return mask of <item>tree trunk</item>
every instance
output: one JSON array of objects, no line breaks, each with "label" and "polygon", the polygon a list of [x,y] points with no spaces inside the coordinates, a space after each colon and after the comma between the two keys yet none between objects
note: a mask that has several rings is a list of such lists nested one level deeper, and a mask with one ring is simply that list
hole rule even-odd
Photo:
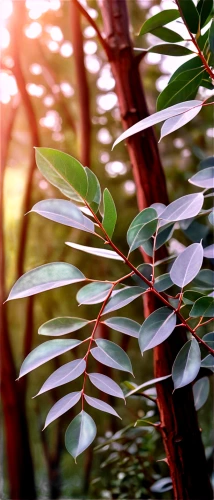
[{"label": "tree trunk", "polygon": [[[208,475],[205,455],[197,420],[197,416],[194,406],[191,386],[178,390],[172,396],[172,382],[168,381],[161,384],[157,384],[158,402],[163,440],[172,479],[174,491],[174,498],[178,500],[199,500],[212,499],[212,491]],[[126,129],[147,116],[148,112],[139,72],[137,60],[134,56],[132,45],[129,34],[129,27],[128,14],[125,0],[100,0],[100,6],[104,24],[105,41],[107,46],[107,54],[116,83],[116,91],[118,98],[123,129]],[[150,128],[127,139],[127,147],[132,165],[133,175],[136,185],[138,206],[140,211],[156,201],[168,204],[168,198],[164,173],[161,164],[156,140],[153,130]],[[169,339],[155,349],[155,376],[160,377],[170,373],[176,355],[186,340],[186,334],[177,328]],[[147,312],[151,313],[157,305],[151,299],[147,306]]]}]

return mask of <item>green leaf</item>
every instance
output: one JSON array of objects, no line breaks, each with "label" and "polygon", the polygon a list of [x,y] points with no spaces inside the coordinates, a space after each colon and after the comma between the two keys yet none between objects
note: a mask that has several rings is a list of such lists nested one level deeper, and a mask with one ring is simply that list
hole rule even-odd
[{"label": "green leaf", "polygon": [[74,317],[58,317],[48,321],[41,325],[38,331],[39,335],[54,336],[60,336],[65,335],[69,333],[71,333],[80,329],[87,325],[90,321],[88,320],[83,319]]},{"label": "green leaf", "polygon": [[[138,266],[137,269],[147,280],[151,281],[152,275],[152,265],[150,264],[145,263]],[[142,278],[140,278],[137,274],[133,274],[132,277],[136,284],[141,287],[145,290],[145,283]]]},{"label": "green leaf", "polygon": [[[110,312],[114,311],[126,306],[127,305],[137,298],[141,296],[143,292],[144,291],[142,287],[132,286],[128,286],[130,287],[125,287],[121,289],[114,292],[113,293],[107,304],[104,309],[103,314],[106,314]],[[145,285],[145,290],[147,289],[147,285]]]},{"label": "green leaf", "polygon": [[197,3],[197,8],[200,18],[200,28],[202,29],[211,13],[213,8],[213,0],[199,0],[198,5]]},{"label": "green leaf", "polygon": [[168,43],[164,43],[166,44],[162,44],[154,46],[148,49],[148,52],[152,53],[156,53],[164,55],[175,56],[184,56],[189,55],[193,53],[192,50],[191,50],[186,47],[180,45],[176,45]]},{"label": "green leaf", "polygon": [[84,393],[84,397],[87,403],[94,408],[104,412],[106,412],[116,416],[119,418],[121,418],[113,408],[108,404],[103,401],[93,397],[90,397],[85,394]]},{"label": "green leaf", "polygon": [[190,317],[201,317],[201,316],[210,318],[214,317],[214,301],[213,297],[206,296],[208,297],[202,297],[197,300],[194,304],[190,312]]},{"label": "green leaf", "polygon": [[214,167],[214,156],[210,156],[203,160],[199,163],[199,168],[202,169],[209,167]]},{"label": "green leaf", "polygon": [[180,17],[178,10],[174,9],[168,9],[170,10],[166,10],[162,11],[155,15],[145,21],[141,28],[139,35],[144,35],[152,31],[157,28],[164,26]]},{"label": "green leaf", "polygon": [[209,214],[208,218],[209,222],[214,226],[214,211],[213,211]]},{"label": "green leaf", "polygon": [[199,298],[203,296],[201,293],[193,290],[186,290],[183,295],[183,303],[187,305],[191,305]]},{"label": "green leaf", "polygon": [[86,197],[86,199],[93,211],[96,213],[99,207],[101,200],[101,190],[99,182],[95,174],[87,167],[85,167],[86,175],[87,173],[88,183],[88,187]]},{"label": "green leaf", "polygon": [[198,380],[197,380],[193,386],[193,390],[194,402],[196,411],[197,411],[204,405],[208,398],[210,385],[208,377],[204,377]]},{"label": "green leaf", "polygon": [[151,385],[155,385],[155,384],[163,381],[171,377],[171,374],[165,376],[153,379],[150,380],[144,383],[139,386],[138,386],[133,389],[127,394],[126,393],[126,397],[128,397],[138,392],[146,387]]},{"label": "green leaf", "polygon": [[153,312],[144,322],[141,327],[139,334],[139,344],[141,353],[158,345],[168,338],[174,329],[176,324],[176,317],[175,313],[165,306]]},{"label": "green leaf", "polygon": [[85,246],[71,242],[66,242],[66,246],[67,245],[75,249],[80,250],[87,253],[101,257],[102,257],[115,260],[119,260],[123,262],[125,261],[114,251],[106,249],[101,248],[97,248]]},{"label": "green leaf", "polygon": [[61,224],[88,232],[94,232],[94,225],[92,221],[83,215],[79,208],[69,201],[60,199],[50,199],[41,201],[34,205],[30,212],[34,212],[48,219]]},{"label": "green leaf", "polygon": [[168,83],[170,83],[176,79],[180,74],[187,71],[187,70],[196,69],[202,70],[203,69],[203,65],[201,60],[198,56],[194,56],[194,57],[190,59],[177,68],[175,72],[172,75]]},{"label": "green leaf", "polygon": [[77,456],[79,456],[84,450],[88,448],[95,438],[97,430],[95,423],[91,416],[86,413],[83,409],[71,422],[68,427],[66,431],[65,438],[65,445],[67,449],[71,456],[76,460]]},{"label": "green leaf", "polygon": [[103,375],[99,373],[89,373],[88,375],[90,380],[95,387],[104,392],[110,395],[124,399],[124,395],[122,390],[119,385],[115,382],[109,377],[105,375]]},{"label": "green leaf", "polygon": [[44,265],[27,272],[21,277],[17,281],[12,288],[9,295],[7,300],[10,300],[27,297],[38,293],[56,288],[85,280],[85,276],[73,265],[61,262],[57,262]]},{"label": "green leaf", "polygon": [[46,418],[45,425],[43,430],[51,423],[55,420],[60,416],[65,413],[70,409],[80,400],[82,393],[81,391],[77,392],[73,392],[63,397],[53,405]]},{"label": "green leaf", "polygon": [[193,176],[189,179],[189,182],[194,185],[199,187],[209,189],[209,188],[213,188],[214,184],[214,167],[209,167],[198,172]]},{"label": "green leaf", "polygon": [[199,24],[199,15],[197,10],[192,0],[179,0],[179,7],[186,25],[192,33],[196,34],[198,32]]},{"label": "green leaf", "polygon": [[209,34],[209,44],[211,53],[214,54],[214,19],[213,19],[210,27]]},{"label": "green leaf", "polygon": [[100,303],[104,301],[108,295],[108,294],[112,287],[112,283],[100,282],[94,282],[85,286],[79,290],[76,297],[79,304],[95,304]]},{"label": "green leaf", "polygon": [[111,239],[114,231],[117,219],[117,214],[116,209],[113,198],[112,198],[111,194],[107,188],[106,187],[103,194],[103,198],[104,212],[102,224],[104,228],[110,239]]},{"label": "green leaf", "polygon": [[36,162],[39,169],[43,175],[51,184],[55,186],[67,197],[76,201],[81,201],[86,196],[88,187],[87,176],[85,169],[75,158],[63,152],[49,148],[35,148],[36,152]]},{"label": "green leaf", "polygon": [[154,285],[155,289],[159,292],[165,291],[166,290],[172,286],[173,286],[173,283],[170,277],[170,274],[168,273],[164,273],[166,274],[161,275],[155,279],[155,281]]},{"label": "green leaf", "polygon": [[204,202],[204,198],[202,193],[196,193],[188,195],[179,198],[168,205],[161,215],[162,225],[166,223],[174,221],[174,222],[195,217],[200,211]]},{"label": "green leaf", "polygon": [[140,324],[135,321],[132,320],[124,317],[112,317],[102,322],[105,324],[110,328],[117,331],[128,335],[137,338],[139,337]]},{"label": "green leaf", "polygon": [[203,337],[203,339],[210,347],[214,349],[214,332],[210,332],[206,334]]},{"label": "green leaf", "polygon": [[210,354],[206,356],[201,362],[201,366],[202,368],[206,368],[210,369],[213,373],[214,371],[214,357]]},{"label": "green leaf", "polygon": [[129,227],[127,234],[127,241],[130,248],[129,253],[138,248],[143,242],[147,240],[153,235],[156,230],[158,222],[157,216],[157,212],[152,208],[146,208],[137,215],[134,219]]},{"label": "green leaf", "polygon": [[192,120],[200,111],[202,107],[203,106],[198,106],[200,107],[194,108],[192,109],[187,112],[177,116],[171,118],[165,121],[161,129],[161,134],[159,142],[166,136],[170,134],[176,130],[182,127]]},{"label": "green leaf", "polygon": [[176,260],[175,260],[173,264],[170,272],[170,276],[174,284],[182,288],[192,281],[199,272],[203,262],[203,249],[202,245],[198,243],[194,243],[188,247],[182,252],[178,256]]},{"label": "green leaf", "polygon": [[40,390],[35,397],[47,391],[65,384],[74,380],[80,376],[84,372],[86,368],[86,364],[84,359],[77,359],[63,365],[51,374],[42,386]]},{"label": "green leaf", "polygon": [[203,269],[198,273],[193,282],[192,285],[193,286],[198,289],[205,290],[211,290],[213,289],[214,277],[214,271],[213,271],[209,269]]},{"label": "green leaf", "polygon": [[183,41],[183,39],[179,34],[175,32],[170,29],[163,27],[158,27],[160,28],[156,28],[150,32],[152,33],[152,34],[158,37],[162,40],[171,43],[175,43]]},{"label": "green leaf", "polygon": [[173,233],[174,229],[174,224],[165,224],[164,227],[160,227],[158,230],[158,234],[157,235],[155,248],[157,250],[170,239]]},{"label": "green leaf", "polygon": [[[168,84],[165,88],[160,94],[157,100],[157,111],[159,111],[170,106],[189,99],[194,99],[202,79],[205,72],[204,68],[198,68],[185,71],[181,73]],[[188,110],[191,111],[193,112],[193,110]]]},{"label": "green leaf", "polygon": [[174,362],[172,369],[172,377],[174,384],[174,390],[185,386],[192,382],[196,377],[199,371],[201,363],[201,358],[200,349],[197,341],[193,338],[192,340],[187,341],[179,352]]},{"label": "green leaf", "polygon": [[134,125],[129,128],[118,137],[114,143],[112,149],[123,140],[154,125],[174,116],[181,114],[191,109],[196,106],[200,106],[204,102],[197,100],[192,100],[177,104],[161,111],[153,114],[140,121]]},{"label": "green leaf", "polygon": [[100,338],[95,340],[98,347],[91,349],[91,353],[97,360],[106,365],[123,371],[127,371],[133,374],[132,366],[130,360],[128,356],[123,349],[114,343],[104,339]]},{"label": "green leaf", "polygon": [[22,364],[20,371],[19,378],[20,378],[41,365],[57,356],[66,352],[74,348],[82,342],[80,340],[72,339],[64,340],[66,339],[55,339],[57,340],[52,340],[45,342],[37,347],[27,356]]}]

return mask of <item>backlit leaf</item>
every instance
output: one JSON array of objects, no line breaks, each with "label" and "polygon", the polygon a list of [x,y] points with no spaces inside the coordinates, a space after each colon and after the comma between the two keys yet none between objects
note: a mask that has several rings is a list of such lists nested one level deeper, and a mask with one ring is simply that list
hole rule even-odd
[{"label": "backlit leaf", "polygon": [[132,366],[129,358],[125,351],[120,347],[113,342],[101,338],[95,339],[98,347],[91,350],[91,354],[99,361],[104,364],[123,371],[127,371],[133,374]]},{"label": "backlit leaf", "polygon": [[170,10],[165,10],[160,12],[146,20],[142,26],[139,35],[143,35],[152,31],[156,28],[164,26],[180,17],[178,10],[174,9],[168,9]]},{"label": "backlit leaf", "polygon": [[193,390],[194,402],[196,411],[197,411],[204,405],[207,400],[209,394],[209,390],[210,386],[208,377],[204,377],[198,380],[197,380],[193,386]]},{"label": "backlit leaf", "polygon": [[109,377],[105,375],[103,375],[99,373],[89,373],[88,375],[90,380],[94,386],[98,388],[100,390],[110,395],[124,399],[124,395],[122,390],[119,385],[115,382]]},{"label": "backlit leaf", "polygon": [[161,129],[161,133],[160,140],[164,137],[187,124],[190,121],[200,112],[201,108],[201,106],[192,109],[187,112],[177,116],[171,118],[165,121]]},{"label": "backlit leaf", "polygon": [[81,396],[81,391],[77,392],[73,392],[63,397],[53,405],[48,414],[46,418],[44,429],[52,422],[58,418],[60,416],[65,413],[70,409],[80,400]]},{"label": "backlit leaf", "polygon": [[82,328],[89,323],[89,320],[73,317],[58,317],[48,321],[41,325],[38,331],[39,335],[54,336],[60,336],[68,334],[78,330]]},{"label": "backlit leaf", "polygon": [[165,376],[152,379],[138,386],[133,389],[127,394],[126,393],[126,397],[128,397],[139,392],[146,387],[150,386],[151,385],[155,385],[155,384],[163,381],[171,377],[171,374]]},{"label": "backlit leaf", "polygon": [[45,382],[38,393],[35,397],[47,391],[65,384],[74,380],[80,376],[85,370],[86,364],[84,359],[77,359],[63,365],[51,374]]},{"label": "backlit leaf", "polygon": [[121,418],[113,408],[108,404],[103,401],[93,397],[90,397],[85,394],[84,393],[84,397],[87,403],[94,408],[104,412],[106,412],[116,416],[119,418]]},{"label": "backlit leaf", "polygon": [[112,198],[111,194],[107,188],[106,187],[103,194],[103,198],[104,212],[102,224],[104,228],[110,239],[111,239],[115,228],[117,218],[117,214],[116,209],[113,198]]},{"label": "backlit leaf", "polygon": [[[125,306],[140,296],[143,292],[143,288],[142,287],[132,286],[134,287],[130,286],[129,287],[125,287],[122,289],[115,291],[113,296],[110,299],[104,309],[103,314],[107,314],[108,313],[119,309]],[[145,291],[147,287],[147,285],[146,284],[145,287]]]},{"label": "backlit leaf", "polygon": [[173,282],[178,286],[182,288],[192,281],[199,272],[203,262],[203,249],[202,245],[198,243],[194,243],[188,247],[181,253],[177,257],[173,264],[170,272],[170,276]]},{"label": "backlit leaf", "polygon": [[193,317],[201,317],[201,316],[205,317],[210,318],[214,317],[214,299],[213,297],[205,296],[207,297],[202,297],[197,300],[194,304],[190,312],[190,316]]},{"label": "backlit leaf", "polygon": [[171,334],[175,327],[176,323],[176,317],[175,313],[165,306],[153,312],[144,322],[141,327],[139,334],[139,345],[142,353],[147,350],[152,348],[162,343]]},{"label": "backlit leaf", "polygon": [[94,232],[94,225],[92,221],[83,215],[81,211],[72,203],[66,200],[58,199],[49,199],[41,201],[34,205],[31,211],[36,213],[48,219],[61,224],[88,232]]},{"label": "backlit leaf", "polygon": [[192,382],[196,377],[199,371],[201,363],[201,358],[200,349],[197,341],[193,338],[192,340],[187,341],[179,352],[174,362],[172,369],[172,377],[174,384],[174,390],[185,386]]},{"label": "backlit leaf", "polygon": [[66,246],[67,245],[75,249],[80,250],[87,253],[101,257],[102,257],[115,260],[119,260],[123,262],[125,261],[114,251],[106,249],[101,248],[97,248],[91,247],[86,246],[71,242],[66,242]]},{"label": "backlit leaf", "polygon": [[177,221],[191,218],[196,216],[200,211],[204,202],[204,198],[202,193],[196,193],[194,194],[190,194],[177,199],[168,205],[161,215],[161,218],[164,224],[170,221]]},{"label": "backlit leaf", "polygon": [[192,184],[202,188],[213,188],[214,186],[214,167],[209,167],[198,172],[188,180]]},{"label": "backlit leaf", "polygon": [[19,278],[12,288],[9,295],[7,300],[11,300],[26,297],[42,292],[85,280],[85,277],[81,271],[74,266],[70,264],[62,262],[58,262],[54,263],[46,264],[29,271]]},{"label": "backlit leaf", "polygon": [[65,434],[65,444],[66,448],[72,457],[76,460],[77,456],[79,456],[84,450],[88,448],[95,438],[97,431],[95,423],[91,416],[87,414],[83,409],[71,422],[68,427]]},{"label": "backlit leaf", "polygon": [[109,292],[112,287],[112,283],[100,282],[94,282],[85,286],[79,290],[76,297],[79,304],[95,304],[100,303],[104,301],[108,295]]},{"label": "backlit leaf", "polygon": [[138,338],[140,328],[140,324],[128,318],[122,317],[112,317],[102,322],[105,324],[110,328],[117,331],[128,335],[133,337]]},{"label": "backlit leaf", "polygon": [[214,259],[214,244],[212,244],[204,248],[204,257],[211,259]]}]

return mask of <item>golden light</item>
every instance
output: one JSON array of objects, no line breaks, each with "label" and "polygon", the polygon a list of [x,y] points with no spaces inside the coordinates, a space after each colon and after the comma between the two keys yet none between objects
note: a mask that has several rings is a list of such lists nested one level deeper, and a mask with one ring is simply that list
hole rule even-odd
[{"label": "golden light", "polygon": [[41,24],[37,22],[34,22],[28,25],[24,28],[24,32],[27,38],[34,39],[38,38],[41,34],[42,32],[42,28]]}]

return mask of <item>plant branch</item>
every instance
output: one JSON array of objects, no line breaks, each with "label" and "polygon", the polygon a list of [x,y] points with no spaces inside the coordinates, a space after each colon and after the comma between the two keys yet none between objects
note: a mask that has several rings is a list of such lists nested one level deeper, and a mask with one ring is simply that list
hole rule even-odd
[{"label": "plant branch", "polygon": [[85,8],[80,4],[78,0],[72,0],[73,2],[77,7],[81,13],[87,20],[92,27],[93,27],[97,34],[98,39],[100,42],[104,50],[107,51],[107,45],[97,25]]}]

